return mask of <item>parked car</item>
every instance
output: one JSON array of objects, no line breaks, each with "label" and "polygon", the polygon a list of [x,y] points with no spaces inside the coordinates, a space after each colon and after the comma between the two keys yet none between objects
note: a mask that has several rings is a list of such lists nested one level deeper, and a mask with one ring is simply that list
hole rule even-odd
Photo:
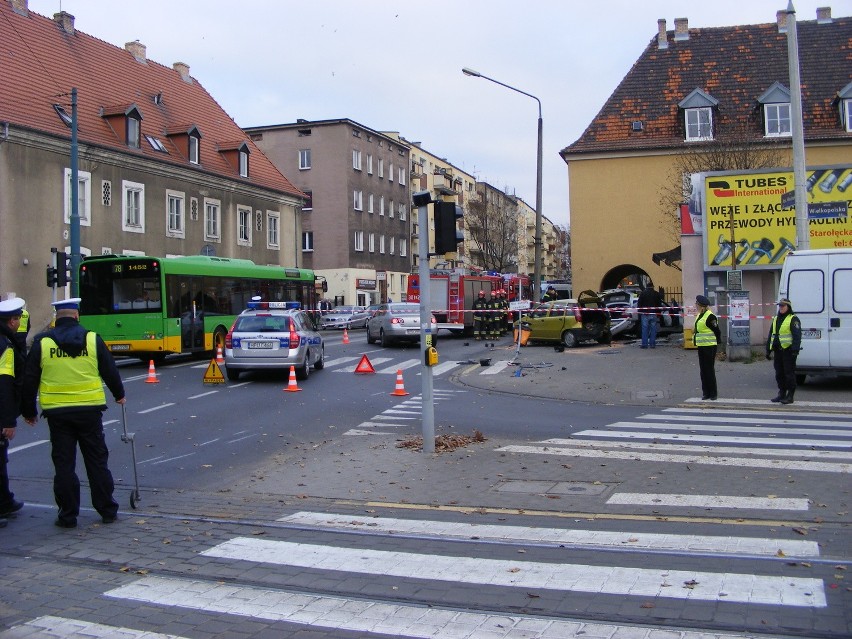
[{"label": "parked car", "polygon": [[582,291],[576,299],[566,299],[540,304],[529,313],[522,316],[521,320],[530,330],[529,341],[559,342],[568,347],[576,347],[583,341],[594,340],[600,343],[609,343],[612,339],[610,316],[600,297],[592,291]]},{"label": "parked car", "polygon": [[[613,336],[620,335],[635,337],[641,335],[641,322],[638,309],[638,295],[635,291],[623,289],[612,289],[601,292],[600,295],[605,305],[610,311],[613,326],[612,331]],[[666,308],[662,309],[658,314],[658,335],[676,332],[682,332],[682,309],[675,301],[665,304]]]},{"label": "parked car", "polygon": [[253,370],[270,369],[287,370],[294,365],[297,378],[303,380],[308,378],[312,367],[316,370],[324,369],[324,341],[316,326],[313,315],[294,306],[292,302],[254,302],[249,302],[249,308],[239,315],[225,338],[225,366],[227,378],[232,381],[238,379],[241,372]]},{"label": "parked car", "polygon": [[[383,347],[400,342],[420,342],[420,304],[407,302],[381,304],[375,313],[367,322],[367,341],[369,345],[379,341]],[[437,336],[437,323],[433,314],[431,320],[432,341],[434,346]]]},{"label": "parked car", "polygon": [[362,306],[344,305],[346,306],[336,306],[329,312],[322,315],[321,324],[322,329],[342,329],[365,328],[367,320],[369,316],[366,307]]}]

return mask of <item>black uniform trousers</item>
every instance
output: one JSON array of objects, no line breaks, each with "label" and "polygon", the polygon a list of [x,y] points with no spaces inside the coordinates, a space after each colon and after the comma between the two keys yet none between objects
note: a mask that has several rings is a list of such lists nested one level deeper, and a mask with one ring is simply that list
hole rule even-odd
[{"label": "black uniform trousers", "polygon": [[796,390],[796,381],[795,374],[797,354],[792,348],[773,349],[773,360],[775,372],[775,378],[779,391],[783,392]]},{"label": "black uniform trousers", "polygon": [[704,397],[716,398],[718,395],[716,378],[715,373],[715,361],[717,353],[717,345],[711,346],[701,346],[697,347],[702,391]]},{"label": "black uniform trousers", "polygon": [[0,436],[0,513],[10,511],[14,502],[14,495],[9,488],[9,479],[7,467],[8,459],[8,451],[9,441],[4,437]]},{"label": "black uniform trousers", "polygon": [[102,517],[114,517],[118,511],[118,503],[113,499],[114,481],[108,466],[108,453],[103,430],[101,409],[93,408],[89,410],[53,411],[47,416],[52,450],[51,455],[55,470],[53,486],[55,499],[59,509],[58,520],[68,523],[75,522],[80,510],[80,481],[75,471],[78,444],[83,458],[90,487],[92,504]]}]

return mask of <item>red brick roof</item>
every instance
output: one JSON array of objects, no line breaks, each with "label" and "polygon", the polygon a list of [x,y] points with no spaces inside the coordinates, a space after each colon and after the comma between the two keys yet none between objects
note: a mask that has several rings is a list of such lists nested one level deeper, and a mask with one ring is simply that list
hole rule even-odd
[{"label": "red brick roof", "polygon": [[[675,42],[672,31],[667,32],[668,48],[659,49],[656,35],[579,139],[562,151],[563,156],[593,152],[683,147],[685,138],[683,115],[677,104],[698,87],[720,102],[713,112],[715,135],[746,130],[757,140],[764,139],[762,119],[757,98],[776,81],[789,90],[786,33],[779,33],[777,23],[767,24],[717,28],[689,29],[689,39]],[[840,17],[827,24],[814,21],[797,22],[803,107],[803,121],[806,141],[852,138],[841,125],[836,97],[852,81],[852,18]],[[633,132],[632,121],[642,121],[642,131]]]},{"label": "red brick roof", "polygon": [[[3,86],[0,92],[0,121],[70,140],[70,128],[62,122],[52,105],[59,104],[71,115],[71,87],[78,89],[78,135],[80,143],[95,145],[243,182],[281,193],[304,196],[253,143],[207,91],[194,79],[185,82],[178,71],[149,60],[140,63],[130,52],[79,31],[69,34],[56,22],[31,11],[25,16],[13,11],[8,0],[0,0],[0,66]],[[139,149],[128,148],[122,135],[123,129],[114,132],[105,116],[123,114],[135,104],[142,116],[141,131],[160,140],[169,153],[156,152],[143,136]],[[167,135],[176,131],[185,133],[195,125],[202,135],[200,166],[190,164]],[[250,152],[249,178],[241,178],[236,170],[218,150],[224,147],[232,148],[235,140],[245,141]],[[159,93],[160,104],[154,102]]]}]

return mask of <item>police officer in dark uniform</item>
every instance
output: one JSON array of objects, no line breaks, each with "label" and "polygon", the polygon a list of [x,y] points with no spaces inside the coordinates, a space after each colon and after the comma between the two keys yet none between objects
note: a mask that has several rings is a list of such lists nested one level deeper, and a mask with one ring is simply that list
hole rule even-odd
[{"label": "police officer in dark uniform", "polygon": [[118,404],[125,404],[124,387],[112,356],[102,339],[92,331],[88,331],[79,324],[79,297],[53,303],[57,311],[55,327],[35,337],[26,363],[22,391],[22,415],[33,426],[37,421],[36,398],[37,392],[43,414],[48,420],[52,450],[51,454],[55,469],[54,494],[59,511],[55,525],[64,528],[76,528],[80,504],[80,483],[75,471],[78,444],[84,460],[90,487],[92,503],[106,524],[117,520],[118,505],[113,497],[114,481],[108,466],[108,453],[102,423],[102,412],[107,408],[102,379]]},{"label": "police officer in dark uniform", "polygon": [[715,363],[720,337],[720,331],[717,318],[713,312],[709,310],[710,302],[705,295],[697,295],[696,302],[698,313],[695,322],[693,337],[694,344],[697,348],[702,389],[702,400],[716,400],[718,396],[715,368]]},{"label": "police officer in dark uniform", "polygon": [[0,303],[0,528],[5,527],[9,516],[18,511],[24,506],[23,502],[15,500],[14,495],[9,488],[9,480],[7,467],[9,442],[15,437],[17,418],[20,414],[20,381],[23,373],[24,359],[18,345],[17,333],[25,301],[20,298],[11,298]]},{"label": "police officer in dark uniform", "polygon": [[775,378],[779,390],[777,396],[769,401],[776,403],[793,404],[796,387],[796,377],[795,373],[797,356],[801,348],[801,341],[802,333],[800,320],[794,313],[789,299],[781,299],[778,303],[778,314],[772,321],[766,345],[766,358],[771,360],[774,352],[774,360]]}]

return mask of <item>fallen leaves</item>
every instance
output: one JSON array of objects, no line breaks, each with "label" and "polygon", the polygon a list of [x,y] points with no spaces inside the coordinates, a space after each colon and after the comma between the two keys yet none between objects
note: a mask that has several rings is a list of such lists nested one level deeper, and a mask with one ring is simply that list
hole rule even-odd
[{"label": "fallen leaves", "polygon": [[[435,453],[454,451],[459,448],[464,447],[472,443],[481,443],[487,441],[483,434],[478,430],[474,430],[472,435],[458,435],[454,434],[446,435],[439,435],[435,437]],[[398,442],[397,447],[402,448],[407,448],[415,450],[422,450],[423,446],[423,440],[422,436],[413,436]]]}]

